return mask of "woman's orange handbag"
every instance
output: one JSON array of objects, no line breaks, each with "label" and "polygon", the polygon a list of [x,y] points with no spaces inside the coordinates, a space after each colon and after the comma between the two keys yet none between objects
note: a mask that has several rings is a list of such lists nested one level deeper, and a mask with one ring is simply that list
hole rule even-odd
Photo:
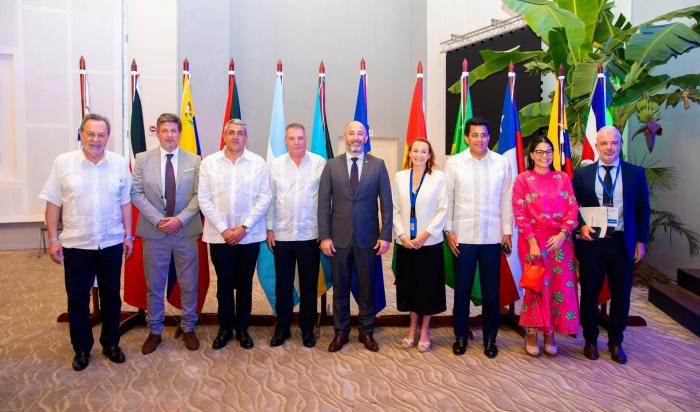
[{"label": "woman's orange handbag", "polygon": [[519,283],[521,287],[530,291],[537,292],[541,292],[543,286],[544,280],[545,269],[543,266],[539,266],[530,262],[526,262],[522,272],[522,276]]}]

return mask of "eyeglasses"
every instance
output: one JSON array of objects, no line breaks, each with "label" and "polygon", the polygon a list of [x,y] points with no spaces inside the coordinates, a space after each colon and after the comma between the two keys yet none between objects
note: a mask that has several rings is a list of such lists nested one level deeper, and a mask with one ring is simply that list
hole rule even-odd
[{"label": "eyeglasses", "polygon": [[237,130],[239,131],[233,130],[228,130],[223,133],[227,136],[245,136],[246,134],[246,132],[242,130]]},{"label": "eyeglasses", "polygon": [[552,156],[553,155],[553,151],[551,150],[536,150],[534,151],[535,155],[536,155],[540,157],[548,156]]}]

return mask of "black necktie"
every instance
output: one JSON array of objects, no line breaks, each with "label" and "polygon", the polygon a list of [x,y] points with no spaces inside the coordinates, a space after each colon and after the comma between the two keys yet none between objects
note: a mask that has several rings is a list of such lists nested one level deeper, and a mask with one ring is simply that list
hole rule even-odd
[{"label": "black necktie", "polygon": [[358,158],[356,157],[352,157],[351,159],[353,163],[352,162],[350,177],[350,182],[353,194],[356,192],[359,185],[359,170],[357,164]]},{"label": "black necktie", "polygon": [[611,171],[614,166],[603,166],[604,170],[605,168],[604,184],[607,190],[603,190],[603,205],[609,207],[613,207],[613,198],[609,194],[615,195],[612,192],[612,182]]},{"label": "black necktie", "polygon": [[173,164],[172,164],[171,160],[174,155],[172,154],[166,154],[167,160],[165,170],[165,188],[166,210],[166,216],[170,217],[174,216],[175,208],[176,188],[176,184]]}]

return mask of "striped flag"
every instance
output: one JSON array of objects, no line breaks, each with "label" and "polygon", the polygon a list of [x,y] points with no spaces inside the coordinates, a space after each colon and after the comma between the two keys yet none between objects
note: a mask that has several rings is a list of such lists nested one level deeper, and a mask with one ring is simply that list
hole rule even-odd
[{"label": "striped flag", "polygon": [[[273,159],[288,152],[285,143],[285,122],[283,98],[283,78],[282,61],[278,59],[275,84],[273,96],[273,101],[268,144],[266,160],[269,166]],[[257,265],[257,271],[260,284],[268,299],[274,314],[276,314],[276,297],[275,292],[276,276],[273,253],[266,247],[260,247]],[[294,306],[299,302],[297,288],[294,289]]]},{"label": "striped flag", "polygon": [[606,108],[607,104],[606,93],[606,80],[601,64],[598,67],[598,73],[590,100],[591,103],[586,126],[581,158],[581,165],[589,165],[598,159],[598,153],[595,147],[595,143],[597,132],[603,127],[609,124],[606,120]]},{"label": "striped flag", "polygon": [[[189,66],[188,60],[184,58],[183,73],[183,92],[181,104],[181,110],[182,130],[180,144],[180,148],[191,153],[202,156],[200,144],[197,129],[195,114],[195,110],[192,99]],[[199,234],[197,245],[199,258],[198,295],[197,313],[201,313],[204,302],[206,298],[210,280],[208,251]],[[169,302],[177,308],[181,308],[180,299],[180,292],[176,277],[174,261],[175,260],[171,259],[167,290],[167,297]]]},{"label": "striped flag", "polygon": [[[518,111],[515,99],[515,72],[512,62],[508,74],[508,80],[504,99],[500,135],[496,151],[506,157],[510,163],[511,170],[515,176],[525,170],[523,148]],[[522,290],[519,286],[519,281],[522,275],[522,269],[518,253],[518,233],[514,222],[512,234],[512,251],[510,255],[501,254],[500,277],[500,296],[499,300],[501,307],[510,304],[521,298]]]},{"label": "striped flag", "polygon": [[222,129],[222,133],[220,143],[220,149],[223,149],[225,145],[224,135],[225,125],[231,119],[242,119],[238,94],[236,81],[235,80],[235,68],[234,61],[231,57],[228,72],[228,94]]},{"label": "striped flag", "polygon": [[[333,158],[332,144],[330,138],[330,134],[328,129],[325,102],[325,67],[322,61],[319,68],[319,78],[315,103],[313,127],[311,138],[310,151],[326,159]],[[332,276],[330,259],[320,251],[320,265],[317,290],[317,295],[320,296],[332,287]]]},{"label": "striped flag", "polygon": [[[471,95],[469,89],[469,76],[467,59],[465,58],[462,63],[462,72],[460,80],[460,102],[450,155],[454,155],[469,149],[465,139],[465,124],[467,120],[473,117],[471,99]],[[453,289],[455,284],[454,261],[454,257],[446,241],[443,244],[443,253],[445,273],[445,284]],[[479,270],[477,265],[471,295],[471,300],[476,305],[480,305],[482,301]]]},{"label": "striped flag", "polygon": [[[368,123],[367,107],[366,80],[367,75],[364,57],[360,64],[360,78],[354,118],[354,120],[363,124],[367,133],[368,138],[365,144],[365,153],[371,152],[370,133],[370,129]],[[375,270],[375,314],[386,308],[386,301],[383,276],[383,272],[381,256],[377,256]],[[359,286],[357,276],[354,272],[351,278],[351,290],[357,302],[359,295]]]},{"label": "striped flag", "polygon": [[420,138],[427,139],[427,133],[424,113],[423,88],[423,67],[421,62],[419,60],[417,69],[416,82],[414,88],[411,106],[409,116],[402,164],[406,165],[408,157],[408,150],[410,145],[415,139]]},{"label": "striped flag", "polygon": [[[147,288],[145,277],[143,259],[143,251],[142,240],[140,236],[135,236],[133,247],[133,253],[130,259],[125,260],[124,267],[124,301],[130,305],[142,309],[147,309]],[[132,60],[131,70],[132,100],[131,118],[129,131],[133,156],[131,161],[137,154],[146,150],[145,130],[143,118],[142,102],[140,96],[139,75],[135,60]],[[132,204],[132,211],[133,215],[132,224],[132,233],[136,234],[136,226],[138,221],[139,213],[138,209]]]},{"label": "striped flag", "polygon": [[556,170],[565,171],[571,178],[573,175],[573,165],[572,161],[567,122],[564,90],[565,78],[563,65],[561,65],[559,74],[556,85],[554,99],[553,99],[548,132],[548,137],[554,145],[553,164]]}]

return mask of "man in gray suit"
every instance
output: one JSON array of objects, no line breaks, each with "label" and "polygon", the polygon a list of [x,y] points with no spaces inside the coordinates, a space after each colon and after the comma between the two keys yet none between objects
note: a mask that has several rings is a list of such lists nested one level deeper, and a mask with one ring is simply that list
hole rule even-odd
[{"label": "man in gray suit", "polygon": [[176,338],[181,331],[185,345],[190,350],[197,350],[200,343],[193,330],[197,321],[198,261],[197,237],[202,231],[197,194],[199,177],[200,157],[178,148],[182,127],[181,120],[175,114],[163,113],[157,120],[157,137],[160,143],[158,148],[137,154],[133,171],[132,202],[140,211],[136,230],[136,234],[142,238],[145,276],[148,289],[147,300],[148,310],[147,317],[150,333],[142,347],[142,354],[149,354],[157,349],[164,326],[164,295],[172,255],[174,258],[177,278],[181,292],[182,315],[180,327],[176,333]]},{"label": "man in gray suit", "polygon": [[[384,161],[363,152],[368,136],[363,124],[353,120],[345,126],[344,135],[346,147],[346,153],[328,161],[321,176],[318,199],[318,232],[322,252],[331,258],[334,290],[333,309],[335,336],[328,348],[329,352],[338,352],[347,341],[350,329],[350,311],[349,307],[350,281],[353,265],[356,270],[359,288],[359,339],[368,350],[377,352],[380,348],[373,337],[375,314],[375,301],[374,280],[377,256],[384,254],[390,247],[392,224],[392,205],[390,181]],[[380,232],[378,216],[377,197],[380,203],[382,223]]]}]

